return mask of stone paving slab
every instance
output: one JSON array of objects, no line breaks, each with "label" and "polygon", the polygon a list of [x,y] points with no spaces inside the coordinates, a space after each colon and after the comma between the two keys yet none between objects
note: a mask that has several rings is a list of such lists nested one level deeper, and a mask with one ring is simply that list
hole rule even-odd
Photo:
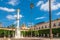
[{"label": "stone paving slab", "polygon": [[60,38],[55,38],[51,39],[47,38],[35,37],[26,37],[24,38],[17,39],[13,38],[0,38],[0,40],[60,40]]},{"label": "stone paving slab", "polygon": [[60,40],[60,38],[52,38],[54,39],[46,38],[40,38],[43,40]]}]

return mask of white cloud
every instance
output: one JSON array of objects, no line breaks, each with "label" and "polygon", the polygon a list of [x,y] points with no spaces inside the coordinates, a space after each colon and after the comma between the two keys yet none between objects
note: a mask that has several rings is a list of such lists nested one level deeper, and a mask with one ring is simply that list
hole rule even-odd
[{"label": "white cloud", "polygon": [[[10,20],[15,20],[17,16],[18,15],[7,15],[6,18]],[[20,15],[20,19],[21,18],[24,16]]]},{"label": "white cloud", "polygon": [[39,1],[36,6],[38,6],[42,4],[43,2],[44,1]]},{"label": "white cloud", "polygon": [[7,3],[13,6],[15,6],[19,4],[19,1],[17,0],[11,0]]},{"label": "white cloud", "polygon": [[[51,8],[52,10],[56,10],[60,8],[60,3],[56,2],[56,0],[52,0],[51,3]],[[49,11],[49,0],[45,3],[40,3],[43,5],[40,5],[40,10]]]},{"label": "white cloud", "polygon": [[59,12],[55,15],[60,15],[60,12]]},{"label": "white cloud", "polygon": [[46,17],[39,17],[34,20],[44,19]]},{"label": "white cloud", "polygon": [[[20,15],[19,14],[20,18],[24,17],[21,15]],[[14,15],[14,17],[17,17],[17,15]]]},{"label": "white cloud", "polygon": [[8,15],[6,18],[10,19],[8,20],[15,19],[15,17],[11,15]]},{"label": "white cloud", "polygon": [[0,7],[0,11],[1,10],[9,12],[14,12],[15,10],[16,9],[11,9],[4,7]]}]

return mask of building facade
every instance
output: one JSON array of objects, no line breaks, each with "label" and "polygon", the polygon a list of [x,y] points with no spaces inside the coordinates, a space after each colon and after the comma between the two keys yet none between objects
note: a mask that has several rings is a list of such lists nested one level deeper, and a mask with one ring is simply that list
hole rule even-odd
[{"label": "building facade", "polygon": [[[36,31],[38,31],[38,36],[49,37],[50,35],[50,31],[49,22],[43,22],[36,24],[36,25],[31,27],[30,29]],[[60,37],[60,19],[55,20],[51,21],[52,31],[53,37]]]},{"label": "building facade", "polygon": [[[23,35],[26,36],[26,35],[29,36],[30,36],[30,35],[35,37],[36,36],[44,36],[44,37],[48,36],[48,38],[50,34],[48,33],[50,32],[49,29],[50,29],[49,26],[49,22],[42,22],[37,24],[33,26],[32,25],[29,29],[24,23],[20,28],[20,31],[25,31],[22,33],[27,33]],[[51,25],[53,30],[53,36],[59,36],[60,38],[60,19],[56,19],[58,20],[51,21]],[[0,30],[10,30],[13,31],[11,30],[15,31],[15,28],[0,28]]]},{"label": "building facade", "polygon": [[[43,23],[39,23],[34,26],[31,27],[32,30],[38,30],[49,29],[49,22],[41,22]],[[52,28],[60,28],[60,19],[59,19],[52,21],[51,24]]]}]

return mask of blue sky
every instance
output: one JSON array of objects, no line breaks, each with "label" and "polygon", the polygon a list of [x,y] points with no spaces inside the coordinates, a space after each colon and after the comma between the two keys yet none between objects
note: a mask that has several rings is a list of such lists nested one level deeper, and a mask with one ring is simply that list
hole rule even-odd
[{"label": "blue sky", "polygon": [[[3,26],[6,27],[12,24],[16,24],[16,17],[17,11],[16,11],[19,7],[20,11],[20,26],[24,23],[27,25],[25,26],[30,26],[31,24],[34,25],[40,22],[44,22],[43,21],[47,22],[49,19],[49,12],[48,14],[49,10],[48,5],[48,0],[0,0],[0,22],[2,22]],[[51,2],[52,8],[51,6],[52,12],[52,20],[54,20],[58,18],[60,18],[60,1],[58,0],[52,0]],[[31,1],[32,2],[34,5],[34,7],[31,11],[30,6]]]}]

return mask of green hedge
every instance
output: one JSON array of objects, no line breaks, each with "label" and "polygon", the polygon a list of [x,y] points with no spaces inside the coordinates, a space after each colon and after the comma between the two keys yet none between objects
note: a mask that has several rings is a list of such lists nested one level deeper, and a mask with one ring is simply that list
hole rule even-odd
[{"label": "green hedge", "polygon": [[[32,36],[30,35],[35,36],[42,34],[50,34],[50,29],[44,29],[45,30],[32,31],[34,30],[25,31],[21,31],[21,34],[24,36]],[[14,33],[15,35],[15,32],[14,31],[4,30],[0,29],[0,37],[3,36],[1,37],[6,36],[7,38],[10,34],[11,38]],[[60,33],[60,28],[54,28],[53,30],[52,28],[52,33],[55,34]],[[32,34],[31,35],[31,33],[32,33]]]},{"label": "green hedge", "polygon": [[[42,30],[39,30],[37,31],[41,34],[45,34],[43,33],[48,34],[50,33],[50,29],[46,29]],[[55,28],[53,29],[52,30],[53,35],[55,33],[60,33],[60,28]]]},{"label": "green hedge", "polygon": [[[25,31],[24,35],[26,36],[29,35],[27,36],[31,35],[32,32],[32,36],[34,36],[42,34],[50,34],[50,29],[44,29],[42,30],[35,31],[31,30],[27,31],[28,32]],[[53,35],[54,34],[60,33],[60,28],[53,28],[52,31]]]},{"label": "green hedge", "polygon": [[0,29],[0,37],[4,37],[4,36],[8,37],[10,35],[11,38],[12,36],[14,32],[15,31],[4,30]]}]

